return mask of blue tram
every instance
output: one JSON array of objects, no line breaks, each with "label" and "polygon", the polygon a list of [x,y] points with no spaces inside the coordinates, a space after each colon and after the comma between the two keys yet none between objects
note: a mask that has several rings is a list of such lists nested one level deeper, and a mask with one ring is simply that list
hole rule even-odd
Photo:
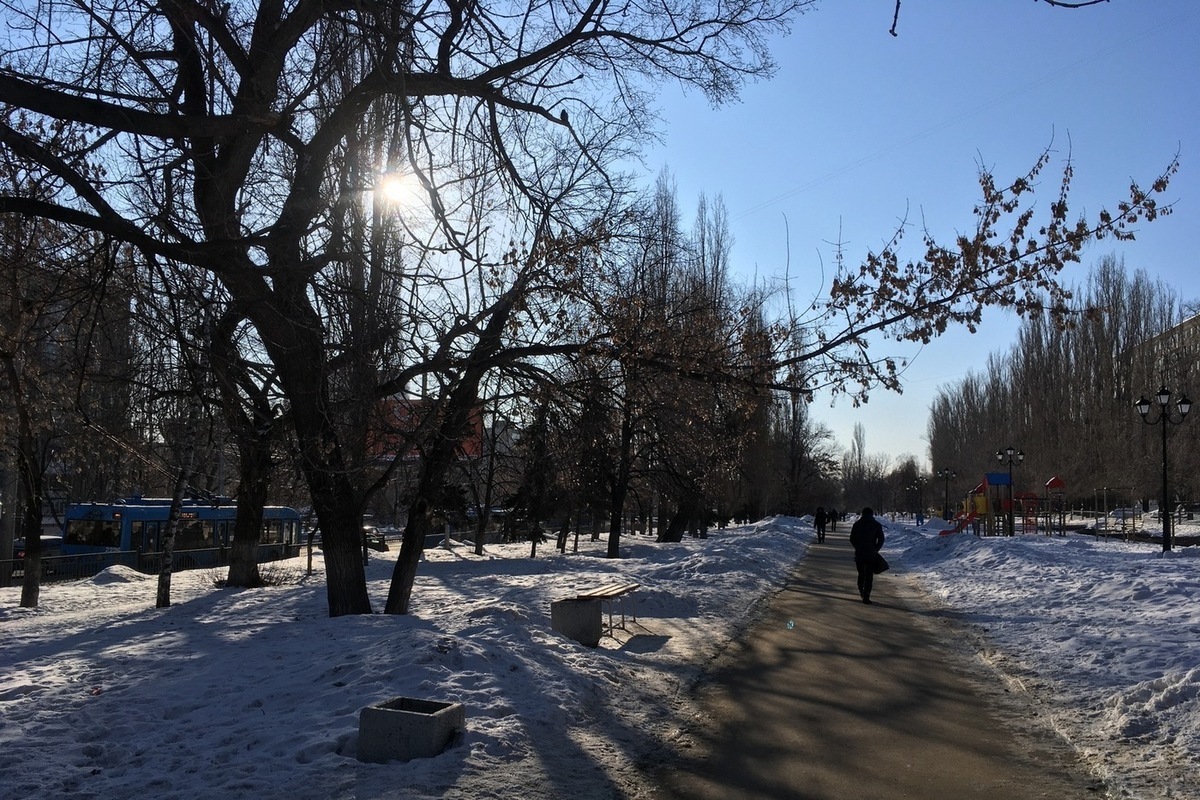
[{"label": "blue tram", "polygon": [[[162,547],[171,502],[170,498],[144,498],[136,496],[110,503],[91,502],[71,504],[65,509],[61,557],[83,562],[83,556],[92,556],[85,561],[92,568],[70,569],[77,574],[93,573],[113,564],[121,564],[152,573],[159,569]],[[233,538],[237,511],[236,504],[229,498],[218,497],[209,499],[191,498],[184,500],[176,531],[173,569],[225,565]],[[299,512],[284,506],[269,506],[264,509],[258,552],[259,562],[289,557],[298,554],[301,523]]]}]

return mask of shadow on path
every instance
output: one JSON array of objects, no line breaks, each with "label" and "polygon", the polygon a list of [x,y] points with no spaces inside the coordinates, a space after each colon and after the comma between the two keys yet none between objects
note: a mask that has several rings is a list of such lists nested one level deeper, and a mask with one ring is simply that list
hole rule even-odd
[{"label": "shadow on path", "polygon": [[947,641],[949,628],[926,610],[902,576],[877,575],[871,606],[859,601],[851,549],[844,535],[829,534],[825,544],[815,544],[758,622],[729,650],[698,689],[699,723],[675,763],[663,765],[652,774],[655,800],[757,799],[826,800],[910,798],[914,800],[1001,800],[1064,799],[1103,796],[1103,788],[1076,763],[1067,745],[1032,717],[1035,713],[1023,698],[1006,697],[997,676]]}]

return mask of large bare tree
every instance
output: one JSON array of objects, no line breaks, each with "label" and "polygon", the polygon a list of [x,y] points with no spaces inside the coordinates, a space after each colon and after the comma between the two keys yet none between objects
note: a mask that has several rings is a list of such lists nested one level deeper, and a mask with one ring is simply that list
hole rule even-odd
[{"label": "large bare tree", "polygon": [[[495,8],[462,1],[433,6],[336,2],[210,2],[121,0],[87,4],[7,0],[7,58],[0,70],[0,101],[45,119],[45,127],[80,126],[93,133],[79,152],[55,153],[39,133],[0,125],[0,144],[57,183],[58,193],[50,200],[9,193],[0,198],[0,212],[48,217],[130,242],[150,261],[211,270],[256,328],[286,397],[316,515],[324,532],[330,612],[336,614],[370,612],[359,548],[361,499],[348,476],[333,400],[325,326],[314,301],[313,284],[337,255],[329,251],[336,159],[360,120],[378,102],[398,108],[392,147],[406,171],[421,178],[427,208],[442,227],[441,250],[478,256],[486,223],[464,224],[460,179],[470,170],[504,177],[508,221],[530,212],[535,226],[567,225],[611,189],[605,168],[649,122],[647,87],[654,80],[678,80],[700,88],[716,101],[730,98],[746,78],[771,71],[765,41],[809,0],[755,0],[648,7],[637,4],[537,2]],[[432,338],[459,332],[455,325],[486,332],[486,319],[448,306]],[[100,177],[79,169],[84,156],[106,168]],[[518,303],[511,297],[483,307],[502,312]],[[347,57],[362,68],[347,77]]]}]

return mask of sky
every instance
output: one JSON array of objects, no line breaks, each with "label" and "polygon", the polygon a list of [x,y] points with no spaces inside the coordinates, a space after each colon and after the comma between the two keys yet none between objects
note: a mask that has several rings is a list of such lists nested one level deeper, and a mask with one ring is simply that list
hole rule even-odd
[{"label": "sky", "polygon": [[[974,226],[970,211],[979,195],[976,166],[983,163],[1000,178],[1022,175],[1048,147],[1054,158],[1044,176],[1041,206],[1054,194],[1067,155],[1076,166],[1071,211],[1094,213],[1126,197],[1131,178],[1147,188],[1178,151],[1183,166],[1165,195],[1175,213],[1142,227],[1134,243],[1102,242],[1090,248],[1066,280],[1081,285],[1089,267],[1105,254],[1123,258],[1128,270],[1143,269],[1176,289],[1186,299],[1200,297],[1193,233],[1200,213],[1200,5],[1191,0],[1118,0],[1074,11],[1025,0],[905,0],[895,38],[891,34],[893,0],[823,0],[773,46],[779,69],[774,79],[746,87],[740,102],[714,110],[701,95],[670,89],[659,96],[664,138],[646,157],[647,184],[664,168],[674,177],[687,225],[699,194],[722,197],[732,222],[733,258],[742,283],[779,286],[787,275],[796,297],[803,300],[827,291],[834,264],[834,242],[842,241],[849,265],[879,249],[905,215],[945,238]],[[1006,351],[1020,323],[1010,313],[994,312],[975,336],[959,330],[924,348],[885,341],[878,352],[910,359],[903,396],[877,391],[861,409],[819,394],[813,411],[846,447],[858,422],[865,428],[867,452],[927,459],[927,410],[936,391],[981,368],[990,352]],[[920,240],[913,231],[904,254],[915,259]],[[925,464],[928,469],[971,469],[971,464]]]},{"label": "sky", "polygon": [[[621,560],[601,558],[605,542],[584,541],[579,554],[542,549],[530,560],[528,544],[490,545],[482,558],[467,547],[428,551],[417,575],[411,615],[327,616],[321,558],[307,577],[303,558],[275,563],[279,585],[253,590],[216,590],[206,569],[174,575],[170,608],[154,609],[156,579],[118,566],[87,579],[43,585],[39,609],[18,608],[20,588],[0,588],[0,793],[4,797],[311,800],[419,800],[426,798],[551,800],[648,797],[644,778],[635,768],[698,713],[691,690],[707,663],[742,631],[759,603],[780,589],[815,537],[809,519],[774,518],[666,547],[627,535]],[[1191,797],[1200,780],[1200,675],[1194,642],[1200,627],[1198,548],[1180,548],[1165,556],[1155,543],[1127,543],[1083,534],[979,538],[885,519],[889,572],[878,580],[907,582],[970,628],[966,641],[987,643],[978,657],[1057,730],[1115,796],[1146,800]],[[467,730],[436,757],[377,765],[356,760],[360,709],[399,697],[463,704]],[[592,649],[554,632],[549,621],[551,601],[616,577],[638,582],[637,623]],[[378,608],[386,596],[397,547],[368,562],[368,589]],[[851,566],[847,566],[845,600],[858,603]],[[1200,525],[1185,522],[1179,533],[1200,533]]]}]

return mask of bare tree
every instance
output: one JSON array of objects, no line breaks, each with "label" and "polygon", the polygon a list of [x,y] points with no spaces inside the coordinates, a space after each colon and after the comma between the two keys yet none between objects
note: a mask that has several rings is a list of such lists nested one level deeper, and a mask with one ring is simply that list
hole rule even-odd
[{"label": "bare tree", "polygon": [[[1110,2],[1110,0],[1042,0],[1047,6],[1068,9],[1078,9]],[[891,26],[888,32],[893,36],[898,36],[898,29],[902,0],[895,0],[894,12]]]},{"label": "bare tree", "polygon": [[[87,334],[107,322],[113,323],[111,333],[118,336],[121,328],[108,308],[105,282],[95,276],[114,253],[102,237],[74,232],[70,227],[47,220],[22,221],[10,216],[0,216],[0,299],[0,394],[0,446],[16,478],[7,494],[5,516],[14,515],[20,523],[11,529],[24,538],[24,574],[20,604],[24,607],[37,607],[40,594],[43,514],[57,511],[50,502],[56,482],[62,486],[61,467],[70,457],[83,457],[81,443],[70,435],[80,427],[76,401],[79,396],[104,397],[99,369],[109,366],[101,342]],[[18,162],[0,152],[0,187],[15,194],[44,199],[51,190],[33,176],[26,175]],[[68,132],[61,132],[54,146],[68,149],[79,144]],[[6,535],[0,539],[5,557],[12,552],[13,540]],[[23,130],[29,124],[18,116],[12,122]]]},{"label": "bare tree", "polygon": [[[304,472],[324,535],[330,612],[340,614],[370,611],[359,550],[361,497],[348,477],[344,437],[339,433],[323,324],[309,288],[330,260],[330,165],[361,117],[377,102],[394,103],[400,112],[392,141],[407,170],[420,177],[429,209],[441,225],[443,252],[470,253],[480,249],[458,227],[465,173],[502,175],[510,198],[564,224],[579,210],[598,208],[589,198],[612,189],[605,168],[649,119],[640,79],[672,79],[698,86],[716,101],[732,97],[744,79],[770,72],[766,35],[784,28],[808,0],[760,0],[741,4],[644,9],[634,6],[531,4],[526,14],[510,14],[469,4],[414,9],[407,5],[233,3],[218,7],[196,2],[157,4],[129,0],[87,5],[9,1],[8,51],[14,55],[0,70],[0,100],[57,122],[93,126],[86,150],[108,169],[102,178],[80,172],[75,153],[52,153],[37,133],[0,126],[0,144],[58,183],[62,190],[52,201],[0,196],[0,212],[44,216],[109,234],[168,264],[191,265],[213,272],[254,325],[286,395]],[[446,306],[428,337],[456,336],[463,309]],[[345,78],[346,55],[361,55],[361,72]],[[463,162],[472,142],[487,159]],[[552,150],[576,154],[565,161],[542,158]],[[614,79],[589,95],[588,80]],[[415,559],[407,537],[401,563]],[[490,226],[478,220],[470,228],[478,236]],[[487,317],[467,314],[470,329]],[[54,35],[66,26],[73,37]]]},{"label": "bare tree", "polygon": [[1026,174],[1005,184],[981,166],[978,175],[982,199],[973,210],[975,230],[957,235],[953,243],[941,243],[928,230],[922,233],[923,254],[908,261],[901,256],[901,244],[909,228],[902,222],[892,239],[878,253],[870,252],[857,267],[848,267],[841,252],[828,299],[817,299],[792,315],[791,329],[802,331],[813,345],[801,353],[789,352],[785,339],[778,363],[781,368],[803,363],[811,390],[822,385],[862,403],[876,386],[899,391],[902,360],[870,349],[875,336],[925,344],[954,325],[975,331],[987,307],[1008,308],[1022,315],[1046,311],[1059,318],[1072,315],[1070,290],[1057,280],[1065,266],[1079,261],[1085,245],[1111,237],[1119,241],[1132,239],[1139,223],[1154,221],[1172,210],[1157,201],[1180,166],[1176,155],[1147,190],[1132,182],[1126,198],[1116,202],[1114,211],[1102,208],[1091,218],[1070,219],[1069,198],[1074,172],[1069,157],[1063,165],[1056,198],[1043,210],[1034,204],[1033,189],[1043,171],[1050,165],[1050,153],[1046,150]]}]

